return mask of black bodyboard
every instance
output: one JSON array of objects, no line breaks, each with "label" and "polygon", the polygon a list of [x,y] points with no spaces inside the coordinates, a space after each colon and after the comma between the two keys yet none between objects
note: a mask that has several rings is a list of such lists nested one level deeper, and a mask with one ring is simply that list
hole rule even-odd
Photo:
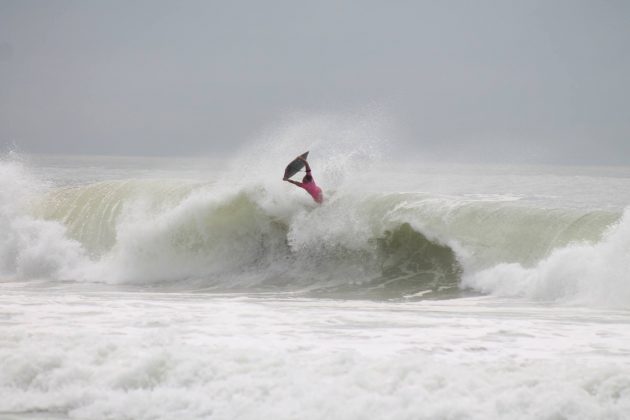
[{"label": "black bodyboard", "polygon": [[[304,162],[300,159],[296,158],[288,164],[285,170],[283,179],[287,179],[291,177],[297,173],[305,166]],[[300,158],[307,159],[309,153],[308,151],[299,156]]]}]

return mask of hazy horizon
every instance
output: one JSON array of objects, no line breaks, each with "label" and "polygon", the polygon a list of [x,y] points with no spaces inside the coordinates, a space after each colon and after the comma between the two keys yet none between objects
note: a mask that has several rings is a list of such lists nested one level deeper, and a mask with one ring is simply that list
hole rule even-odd
[{"label": "hazy horizon", "polygon": [[[227,156],[261,137],[311,118],[382,119],[387,145],[395,156],[468,162],[621,165],[630,165],[630,3],[622,1],[438,2],[397,2],[385,5],[377,2],[245,2],[163,1],[105,2],[0,0],[0,145],[29,153],[165,156]],[[296,132],[300,142],[308,142],[309,131]]]}]

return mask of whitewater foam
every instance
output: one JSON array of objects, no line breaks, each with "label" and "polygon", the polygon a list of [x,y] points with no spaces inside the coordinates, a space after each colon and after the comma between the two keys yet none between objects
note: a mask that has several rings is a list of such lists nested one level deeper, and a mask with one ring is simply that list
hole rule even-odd
[{"label": "whitewater foam", "polygon": [[42,220],[31,216],[28,211],[30,205],[45,189],[45,184],[33,177],[26,169],[23,163],[15,160],[9,161],[0,161],[0,228],[2,235],[0,242],[0,271],[4,277],[24,279],[79,279],[77,270],[85,261],[85,254],[80,243],[67,237],[65,226],[58,222]]},{"label": "whitewater foam", "polygon": [[10,316],[3,324],[4,332],[0,349],[0,414],[26,420],[44,412],[46,418],[116,419],[219,418],[339,418],[454,419],[623,418],[630,408],[627,314],[555,308],[552,314],[544,308],[524,307],[466,299],[417,303],[265,298],[203,294],[87,293],[10,291],[0,296],[0,305]]}]

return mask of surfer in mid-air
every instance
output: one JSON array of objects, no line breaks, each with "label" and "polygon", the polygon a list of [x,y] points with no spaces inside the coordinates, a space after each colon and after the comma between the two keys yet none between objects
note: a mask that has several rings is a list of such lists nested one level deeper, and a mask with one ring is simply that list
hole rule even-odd
[{"label": "surfer in mid-air", "polygon": [[295,159],[303,162],[306,169],[306,174],[303,178],[301,183],[290,179],[285,174],[284,181],[287,181],[305,190],[310,194],[314,201],[320,204],[323,202],[323,194],[321,188],[317,186],[311,174],[311,169],[308,163],[304,157],[300,156]]}]

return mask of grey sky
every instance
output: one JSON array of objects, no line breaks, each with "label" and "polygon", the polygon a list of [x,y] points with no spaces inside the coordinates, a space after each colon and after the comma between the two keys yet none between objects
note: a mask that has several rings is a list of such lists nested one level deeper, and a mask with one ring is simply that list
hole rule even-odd
[{"label": "grey sky", "polygon": [[609,164],[630,164],[630,0],[462,1],[50,1],[0,0],[0,143],[15,143],[26,152],[173,155],[229,153],[290,113],[343,113],[375,106],[383,109],[396,121],[397,151],[451,160],[472,160]]}]

